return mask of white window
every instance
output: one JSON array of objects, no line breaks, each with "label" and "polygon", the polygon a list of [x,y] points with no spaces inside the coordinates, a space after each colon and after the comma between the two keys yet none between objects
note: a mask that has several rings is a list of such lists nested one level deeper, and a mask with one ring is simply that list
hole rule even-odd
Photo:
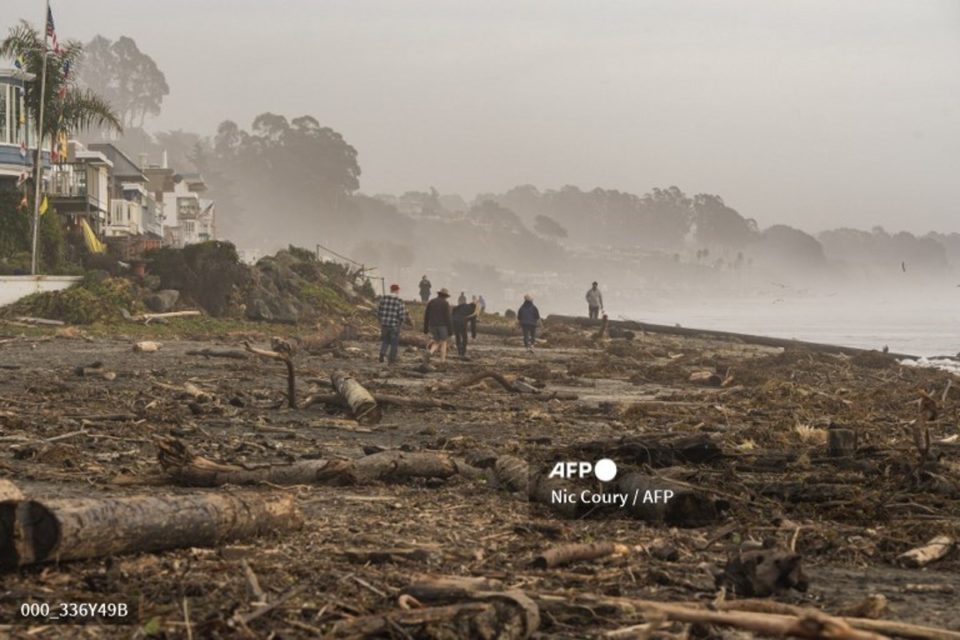
[{"label": "white window", "polygon": [[[12,143],[13,136],[11,134],[11,129],[16,127],[11,107],[11,95],[13,92],[13,88],[5,84],[0,84],[0,143]],[[12,128],[11,124],[15,125]]]}]

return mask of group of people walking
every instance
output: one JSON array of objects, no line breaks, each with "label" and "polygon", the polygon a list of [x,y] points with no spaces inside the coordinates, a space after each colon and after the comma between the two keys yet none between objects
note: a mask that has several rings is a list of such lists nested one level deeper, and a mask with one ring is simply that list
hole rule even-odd
[{"label": "group of people walking", "polygon": [[[461,291],[455,305],[449,304],[450,292],[445,288],[441,288],[434,298],[430,298],[432,285],[425,274],[419,284],[420,299],[426,305],[423,320],[423,333],[430,337],[426,352],[428,357],[439,351],[441,363],[446,360],[449,338],[454,335],[458,357],[466,358],[469,338],[477,339],[477,318],[485,311],[486,303],[482,296],[475,296],[468,302],[465,292]],[[399,295],[400,286],[392,283],[389,294],[381,296],[377,311],[381,329],[381,344],[379,361],[393,363],[397,361],[401,326],[405,324],[412,327],[413,323],[402,299]],[[537,329],[543,321],[531,294],[526,294],[516,314],[517,320],[522,330],[524,347],[532,352],[536,342]],[[598,319],[603,307],[603,300],[596,281],[586,295],[589,318]]]}]

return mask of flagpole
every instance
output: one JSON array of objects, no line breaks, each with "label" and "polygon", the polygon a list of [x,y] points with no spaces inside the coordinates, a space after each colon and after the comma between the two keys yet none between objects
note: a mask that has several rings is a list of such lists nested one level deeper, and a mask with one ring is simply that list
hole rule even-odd
[{"label": "flagpole", "polygon": [[47,30],[50,11],[50,1],[46,0],[46,8],[43,18],[43,52],[41,78],[40,106],[38,120],[38,127],[37,146],[34,171],[35,187],[34,212],[32,230],[32,250],[31,275],[36,275],[38,270],[38,237],[40,197],[43,172],[42,158],[43,134],[43,127],[45,107],[45,98],[47,63],[48,50],[47,43]]}]

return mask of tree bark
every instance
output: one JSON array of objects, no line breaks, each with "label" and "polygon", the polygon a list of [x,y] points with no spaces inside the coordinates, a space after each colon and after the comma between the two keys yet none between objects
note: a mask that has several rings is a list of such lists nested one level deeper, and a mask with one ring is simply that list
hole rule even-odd
[{"label": "tree bark", "polygon": [[522,393],[519,389],[503,375],[495,371],[489,370],[485,370],[474,375],[451,383],[442,388],[446,391],[454,391],[475,385],[485,379],[489,378],[494,380],[498,383],[506,390],[512,393]]},{"label": "tree bark", "polygon": [[20,489],[13,482],[4,479],[0,479],[0,502],[15,501],[23,500],[23,495]]},{"label": "tree bark", "polygon": [[111,498],[68,498],[39,501],[34,500],[0,504],[0,530],[11,534],[0,540],[0,566],[8,568],[50,561],[62,561],[193,546],[214,546],[224,542],[258,536],[268,532],[296,530],[303,524],[302,516],[291,494],[237,492],[233,493],[202,493],[159,496],[135,496]]},{"label": "tree bark", "polygon": [[827,430],[828,440],[828,456],[833,457],[848,457],[854,455],[857,445],[857,434],[855,430],[840,428],[832,428]]},{"label": "tree bark", "polygon": [[630,551],[626,545],[609,542],[578,544],[568,544],[550,548],[534,557],[532,564],[534,568],[546,569],[581,561],[595,560],[613,555],[625,555]]},{"label": "tree bark", "polygon": [[174,438],[165,438],[157,442],[159,464],[176,484],[187,486],[212,487],[228,484],[243,485],[266,483],[281,485],[311,484],[339,485],[369,484],[375,482],[401,482],[416,478],[449,478],[459,473],[459,466],[446,454],[430,452],[407,452],[396,450],[384,451],[353,460],[306,460],[288,464],[267,465],[250,468],[221,464],[193,454],[183,442]]},{"label": "tree bark", "polygon": [[944,535],[939,535],[930,540],[926,545],[913,549],[902,554],[897,559],[897,563],[904,567],[918,568],[923,567],[944,557],[953,549],[956,541],[951,537]]},{"label": "tree bark", "polygon": [[334,371],[331,375],[331,380],[334,388],[345,401],[358,423],[367,426],[379,423],[382,417],[381,409],[372,395],[355,378],[341,371]]}]

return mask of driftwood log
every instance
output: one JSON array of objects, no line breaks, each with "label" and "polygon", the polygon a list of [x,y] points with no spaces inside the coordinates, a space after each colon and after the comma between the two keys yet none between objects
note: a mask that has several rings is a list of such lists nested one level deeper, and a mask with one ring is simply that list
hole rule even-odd
[{"label": "driftwood log", "polygon": [[48,561],[62,561],[183,547],[214,546],[230,540],[249,538],[270,532],[295,530],[302,526],[303,520],[293,497],[287,494],[238,492],[104,498],[65,498],[40,501],[32,500],[0,503],[0,531],[5,535],[0,541],[0,567],[9,568]]},{"label": "driftwood log", "polygon": [[380,407],[369,391],[365,388],[353,377],[341,371],[334,371],[331,375],[331,383],[338,394],[350,408],[352,414],[359,424],[367,426],[379,423],[382,417],[382,412]]},{"label": "driftwood log", "polygon": [[[410,397],[379,393],[374,397],[379,405],[391,405],[419,409],[443,409],[447,410],[458,409],[457,405],[446,401],[432,398]],[[349,408],[344,398],[334,393],[319,393],[308,396],[303,402],[300,408],[305,409],[317,404],[322,404],[337,407]]]},{"label": "driftwood log", "polygon": [[570,544],[549,548],[533,558],[532,567],[546,569],[582,561],[596,560],[614,555],[625,555],[630,552],[630,548],[622,544],[610,542],[600,542],[602,543]]},{"label": "driftwood log", "polygon": [[[609,320],[609,327],[660,334],[729,340],[750,344],[784,348],[804,348],[814,352],[829,353],[836,353],[853,356],[864,354],[875,354],[880,352],[863,349],[818,343],[723,331],[699,329],[632,321]],[[546,325],[564,324],[586,328],[600,327],[601,321],[584,317],[560,315],[550,315],[545,321]],[[892,352],[885,355],[892,359],[917,359],[917,356]]]},{"label": "driftwood log", "polygon": [[908,551],[897,557],[897,563],[904,567],[917,568],[923,567],[944,557],[952,550],[956,542],[952,537],[944,535],[938,535],[922,546]]},{"label": "driftwood log", "polygon": [[491,379],[495,381],[502,387],[509,392],[514,393],[521,393],[522,391],[503,375],[495,371],[489,370],[485,370],[473,375],[453,382],[440,388],[445,391],[455,391],[475,385],[486,379]]},{"label": "driftwood log", "polygon": [[277,485],[313,484],[326,485],[351,485],[378,482],[402,482],[417,478],[448,478],[460,473],[460,466],[446,454],[431,452],[409,452],[394,450],[380,452],[357,459],[302,460],[289,464],[266,465],[251,467],[221,464],[193,454],[183,442],[174,438],[162,438],[157,441],[159,463],[173,482],[181,486],[212,487],[228,484],[245,485],[266,483]]},{"label": "driftwood log", "polygon": [[23,500],[23,495],[20,489],[13,482],[4,479],[0,479],[0,502],[15,501]]},{"label": "driftwood log", "polygon": [[248,343],[243,343],[247,352],[266,358],[280,361],[285,364],[287,371],[287,376],[288,388],[287,392],[288,406],[293,409],[297,409],[296,400],[296,389],[295,372],[292,360],[291,353],[271,350],[265,350],[253,347]]},{"label": "driftwood log", "polygon": [[207,358],[215,357],[242,360],[248,359],[248,352],[237,350],[219,350],[207,348],[197,350],[192,350],[186,351],[186,355],[201,356]]}]

